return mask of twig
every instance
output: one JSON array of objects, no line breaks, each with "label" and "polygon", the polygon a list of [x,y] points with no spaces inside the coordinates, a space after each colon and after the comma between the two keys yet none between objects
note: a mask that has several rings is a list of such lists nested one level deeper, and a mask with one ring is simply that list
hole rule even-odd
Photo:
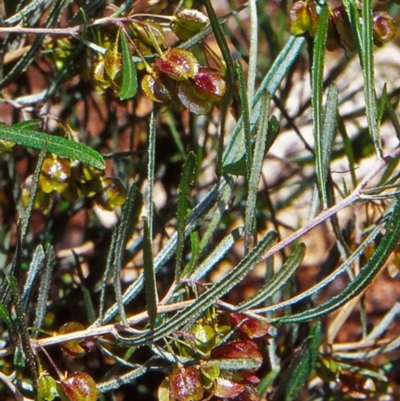
[{"label": "twig", "polygon": [[[115,324],[109,324],[84,330],[46,338],[36,340],[32,340],[34,348],[38,346],[42,347],[54,345],[61,343],[75,340],[79,340],[91,337],[97,337],[103,335],[112,333],[115,330],[119,331],[127,328],[121,323],[117,323]],[[168,305],[160,305],[158,308],[158,313],[162,314],[163,313],[173,312],[182,309],[191,305],[196,300],[190,300]],[[148,312],[142,312],[127,319],[128,326],[132,326],[148,319]]]},{"label": "twig", "polygon": [[68,28],[44,28],[26,27],[20,26],[10,27],[6,27],[2,26],[4,27],[0,27],[0,33],[7,33],[7,34],[11,33],[24,34],[41,34],[64,35],[75,35],[83,29],[83,26],[76,26]]},{"label": "twig", "polygon": [[83,24],[67,28],[49,28],[31,27],[27,27],[19,25],[10,27],[11,26],[4,26],[0,27],[0,33],[6,33],[29,34],[35,34],[68,35],[75,35],[82,31],[86,28],[100,25],[113,24],[120,25],[127,22],[131,22],[135,19],[132,17],[121,17],[117,18],[113,17],[104,17],[93,21],[85,26]]},{"label": "twig", "polygon": [[344,343],[339,343],[333,344],[330,346],[332,351],[336,352],[357,350],[363,349],[386,345],[392,342],[394,338],[382,338],[384,339],[374,340],[363,340],[358,342]]},{"label": "twig", "polygon": [[325,221],[345,208],[358,201],[364,200],[362,192],[385,166],[394,159],[400,156],[400,148],[398,148],[390,154],[382,158],[376,159],[375,163],[367,174],[351,194],[330,208],[322,212],[318,216],[303,227],[291,234],[273,247],[272,246],[261,261],[264,261],[287,246]]}]

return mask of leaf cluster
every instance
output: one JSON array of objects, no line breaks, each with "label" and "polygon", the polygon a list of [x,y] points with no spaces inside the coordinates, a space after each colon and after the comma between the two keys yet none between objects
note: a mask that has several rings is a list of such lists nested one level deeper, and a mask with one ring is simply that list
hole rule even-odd
[{"label": "leaf cluster", "polygon": [[[112,400],[128,397],[140,400],[222,400],[245,401],[378,399],[396,394],[399,338],[396,318],[400,311],[397,301],[371,308],[370,294],[379,290],[379,281],[392,286],[399,267],[400,209],[398,170],[400,124],[396,115],[398,87],[386,77],[375,57],[377,43],[383,52],[393,36],[398,7],[390,1],[385,8],[370,1],[345,0],[334,10],[326,3],[299,0],[288,10],[252,0],[243,6],[230,2],[226,11],[210,0],[202,2],[80,1],[4,1],[0,74],[1,103],[0,206],[0,339],[0,398],[6,400]],[[354,82],[349,82],[348,73],[357,70]]]}]

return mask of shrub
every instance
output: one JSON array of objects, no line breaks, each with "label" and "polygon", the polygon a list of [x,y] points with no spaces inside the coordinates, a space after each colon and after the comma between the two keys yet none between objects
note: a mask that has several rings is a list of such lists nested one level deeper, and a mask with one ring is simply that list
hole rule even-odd
[{"label": "shrub", "polygon": [[379,67],[378,55],[399,51],[390,41],[394,38],[398,5],[345,0],[340,4],[298,0],[292,5],[251,0],[243,7],[230,2],[226,10],[218,2],[60,1],[4,1],[0,74],[1,201],[0,374],[0,399],[74,400],[119,399],[271,401],[292,400],[395,399],[398,388],[398,335],[395,275],[399,266],[400,204],[397,187],[400,125],[396,114],[398,90],[395,78],[396,66]]}]

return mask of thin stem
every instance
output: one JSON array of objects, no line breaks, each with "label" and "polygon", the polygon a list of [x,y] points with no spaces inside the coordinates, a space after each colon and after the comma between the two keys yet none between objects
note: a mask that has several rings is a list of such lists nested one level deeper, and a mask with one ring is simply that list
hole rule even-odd
[{"label": "thin stem", "polygon": [[24,27],[20,26],[12,27],[6,27],[2,26],[4,27],[0,27],[0,33],[6,33],[29,34],[41,34],[64,35],[74,35],[82,30],[84,26],[76,26],[68,28],[44,28]]},{"label": "thin stem", "polygon": [[134,20],[132,17],[121,17],[117,18],[111,17],[105,17],[92,21],[91,23],[84,25],[79,25],[68,28],[40,28],[19,26],[7,27],[0,27],[0,33],[8,33],[31,34],[40,34],[63,35],[75,35],[80,32],[84,30],[84,28],[91,27],[99,25],[111,24],[115,24],[120,25],[124,23],[131,22]]},{"label": "thin stem", "polygon": [[381,159],[377,159],[369,172],[362,180],[352,193],[347,197],[343,199],[335,205],[319,214],[318,216],[303,227],[293,233],[269,249],[262,260],[264,261],[290,244],[326,220],[345,208],[358,201],[366,201],[363,196],[362,192],[385,166],[391,161],[399,156],[400,156],[400,147],[390,154]]}]

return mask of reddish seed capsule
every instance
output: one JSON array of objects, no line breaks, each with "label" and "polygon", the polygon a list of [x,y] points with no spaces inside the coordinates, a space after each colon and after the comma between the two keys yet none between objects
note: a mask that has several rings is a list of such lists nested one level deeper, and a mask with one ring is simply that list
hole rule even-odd
[{"label": "reddish seed capsule", "polygon": [[166,74],[172,78],[176,80],[183,80],[194,77],[198,70],[199,65],[197,60],[194,55],[190,52],[186,50],[175,48],[171,48],[159,57],[158,56],[155,60],[156,65],[160,71]]},{"label": "reddish seed capsule", "polygon": [[164,103],[170,101],[172,96],[169,87],[168,89],[161,78],[156,79],[152,75],[148,74],[143,77],[141,84],[142,88],[145,93],[152,101],[157,102]]},{"label": "reddish seed capsule", "polygon": [[199,94],[204,96],[205,99],[216,101],[220,100],[224,94],[226,90],[226,84],[220,73],[216,70],[208,67],[200,67],[197,73],[193,79],[196,86]]},{"label": "reddish seed capsule", "polygon": [[353,38],[349,20],[346,12],[343,5],[332,10],[331,15],[331,20],[335,30],[335,37],[339,45],[346,47],[349,51],[354,51],[356,47]]},{"label": "reddish seed capsule", "polygon": [[208,113],[212,109],[213,105],[213,101],[204,97],[199,91],[196,86],[192,82],[188,82],[182,81],[178,88],[178,97],[180,101],[183,105],[185,107],[193,113],[199,115]]},{"label": "reddish seed capsule", "polygon": [[96,200],[100,206],[106,210],[113,211],[117,206],[121,206],[125,203],[126,195],[126,190],[119,179],[111,177],[108,177],[101,180],[103,188],[101,192],[96,196]]},{"label": "reddish seed capsule", "polygon": [[245,386],[241,383],[236,382],[230,379],[222,377],[218,377],[215,382],[215,387],[214,391],[215,396],[225,399],[232,398],[240,395],[245,390]]},{"label": "reddish seed capsule", "polygon": [[[41,209],[45,213],[49,212],[50,204],[50,195],[44,192],[39,186],[38,190],[36,191],[34,203],[33,208],[36,209]],[[33,182],[33,175],[30,175],[25,181],[22,187],[21,194],[22,200],[24,207],[28,207],[29,198],[31,194],[31,190]]]},{"label": "reddish seed capsule", "polygon": [[130,25],[133,36],[134,41],[136,46],[141,54],[145,55],[152,54],[159,49],[165,50],[167,48],[167,44],[164,31],[160,25],[153,21],[148,21],[144,22],[135,22]]},{"label": "reddish seed capsule", "polygon": [[209,19],[204,14],[197,10],[191,9],[183,9],[175,15],[172,26],[173,30],[178,37],[183,40],[187,40],[192,37],[198,33],[209,23]]},{"label": "reddish seed capsule", "polygon": [[192,366],[178,368],[172,373],[170,377],[170,393],[175,400],[182,401],[198,401],[203,400],[204,388],[200,380],[200,375],[199,371],[196,367]]},{"label": "reddish seed capsule", "polygon": [[301,0],[295,2],[292,6],[290,10],[290,29],[292,34],[296,36],[302,35],[307,33],[314,38],[317,28],[318,24],[318,16],[315,5],[313,0],[307,0],[305,1]]},{"label": "reddish seed capsule", "polygon": [[63,401],[69,400],[70,401],[96,401],[98,396],[98,391],[95,383],[92,377],[87,374],[83,372],[74,372],[65,379],[61,381],[60,386],[60,396]]},{"label": "reddish seed capsule", "polygon": [[380,46],[385,43],[391,40],[395,37],[396,31],[396,26],[394,21],[388,13],[384,11],[378,11],[374,12],[373,23],[374,37],[376,45]]}]

